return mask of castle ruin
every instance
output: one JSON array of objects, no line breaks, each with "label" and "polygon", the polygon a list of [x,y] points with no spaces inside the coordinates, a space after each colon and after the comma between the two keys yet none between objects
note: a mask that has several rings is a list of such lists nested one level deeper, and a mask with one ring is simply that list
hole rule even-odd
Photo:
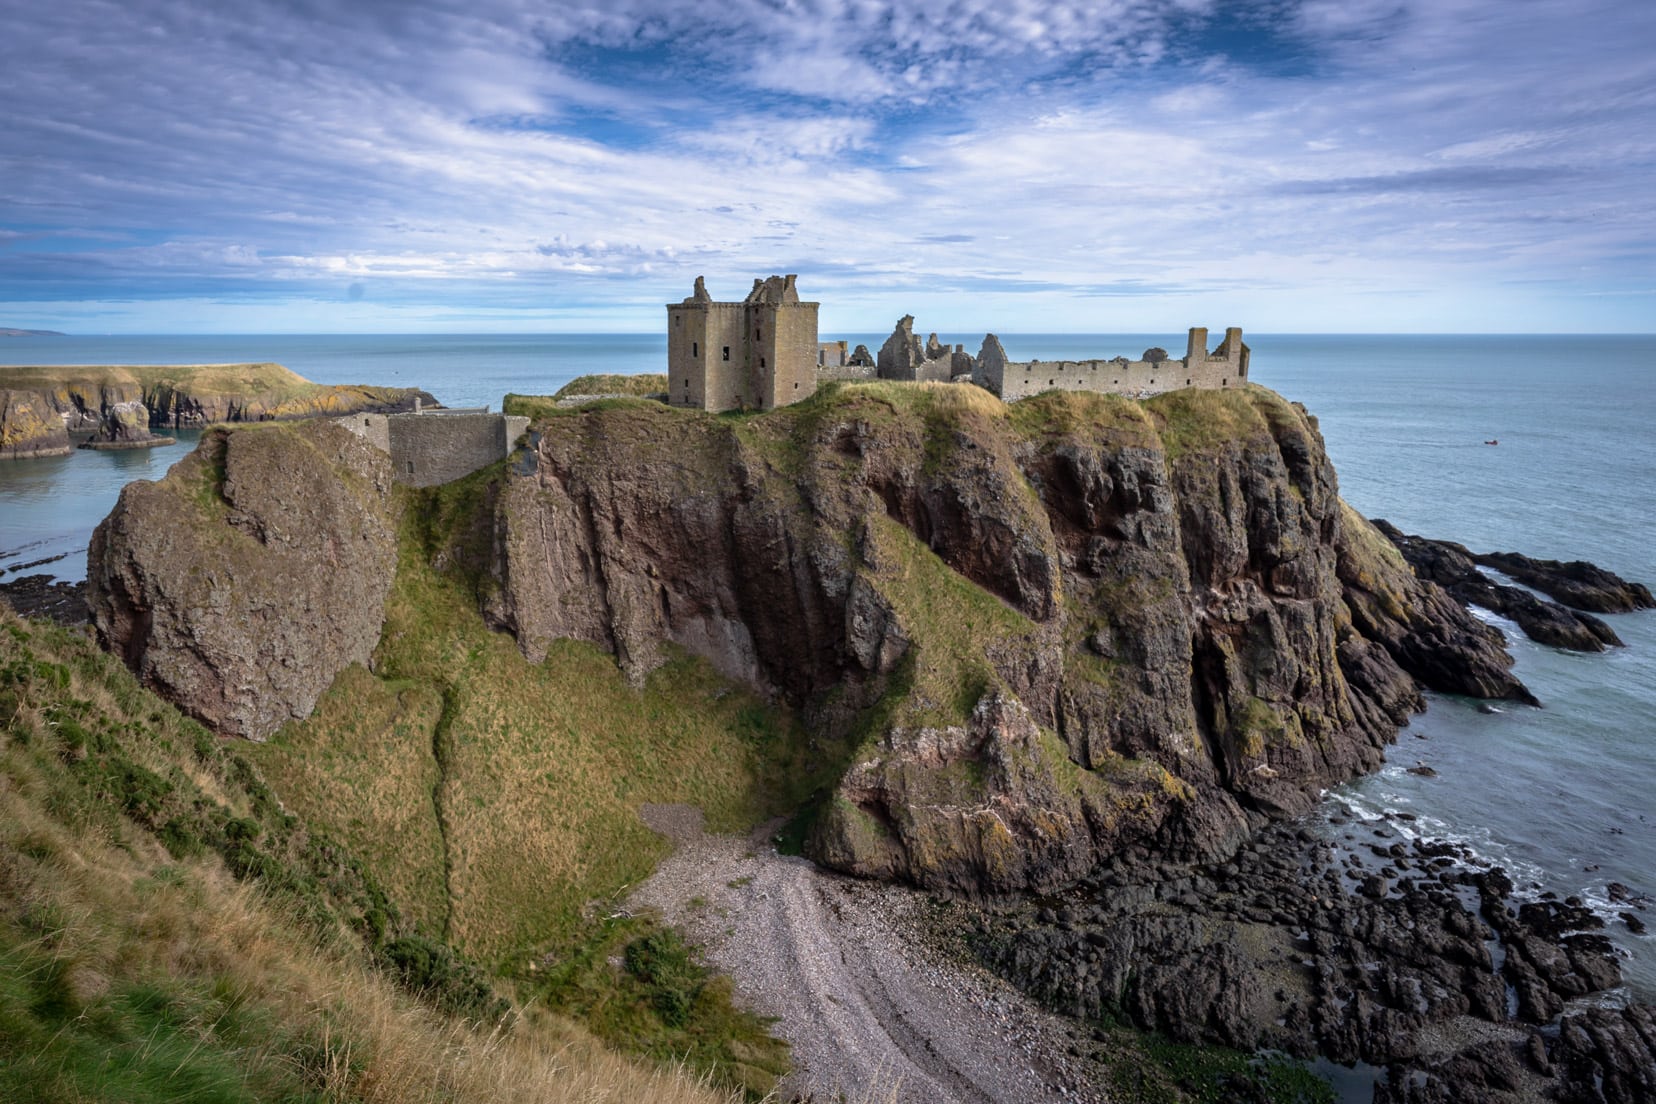
[{"label": "castle ruin", "polygon": [[827,360],[827,349],[818,343],[818,303],[800,301],[792,275],[757,279],[744,302],[716,302],[708,294],[703,277],[696,277],[693,293],[679,304],[668,304],[668,392],[670,404],[718,411],[737,409],[771,409],[807,399],[816,389],[818,360]]},{"label": "castle ruin", "polygon": [[434,486],[457,479],[509,455],[518,437],[528,429],[529,417],[489,413],[487,408],[474,409],[424,408],[417,397],[414,412],[353,414],[333,421],[390,455],[395,481],[415,487]]},{"label": "castle ruin", "polygon": [[795,274],[757,279],[743,303],[713,301],[701,276],[696,278],[692,295],[668,306],[669,403],[719,412],[734,409],[766,410],[805,400],[822,381],[875,379],[975,383],[1009,402],[1050,390],[1088,391],[1141,398],[1183,388],[1220,389],[1246,385],[1250,355],[1239,328],[1228,328],[1220,345],[1209,353],[1206,328],[1189,329],[1186,356],[1175,360],[1158,348],[1148,349],[1137,361],[1122,357],[1076,361],[1009,361],[997,336],[988,334],[975,358],[960,345],[942,345],[934,332],[923,344],[913,330],[914,317],[905,314],[875,357],[862,344],[849,351],[847,341],[819,342],[817,328],[819,303],[799,300]]}]

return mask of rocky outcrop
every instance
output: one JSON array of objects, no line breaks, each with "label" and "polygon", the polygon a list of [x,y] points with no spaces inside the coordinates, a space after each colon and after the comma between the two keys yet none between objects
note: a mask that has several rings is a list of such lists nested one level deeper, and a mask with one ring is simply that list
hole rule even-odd
[{"label": "rocky outcrop", "polygon": [[595,642],[639,675],[675,644],[800,707],[822,739],[856,744],[842,782],[819,818],[812,848],[830,866],[971,896],[1069,883],[1103,857],[1143,843],[1198,854],[1219,854],[1267,819],[1307,808],[1320,788],[1376,766],[1399,724],[1423,704],[1419,687],[1528,701],[1498,634],[1409,568],[1393,546],[1339,501],[1334,473],[1310,418],[1268,391],[1181,393],[1143,404],[1091,394],[1048,395],[1009,409],[969,388],[888,396],[850,387],[745,426],[670,410],[614,409],[557,418],[500,491],[488,615],[536,658],[559,636]]},{"label": "rocky outcrop", "polygon": [[0,459],[16,459],[68,455],[73,447],[63,420],[55,409],[35,390],[0,390]]},{"label": "rocky outcrop", "polygon": [[123,659],[145,683],[218,732],[262,740],[287,720],[306,717],[339,671],[352,662],[365,663],[377,641],[397,554],[387,455],[333,423],[314,421],[288,425],[208,432],[196,449],[158,482],[138,481],[125,486],[115,509],[94,531],[88,554],[87,600],[101,645]]},{"label": "rocky outcrop", "polygon": [[[1487,609],[1513,619],[1529,638],[1546,645],[1578,651],[1597,652],[1623,643],[1602,619],[1535,596],[1525,589],[1495,582],[1477,568],[1492,557],[1475,557],[1463,545],[1405,534],[1383,520],[1375,520],[1374,525],[1397,546],[1420,577],[1436,582],[1458,601]],[[1642,588],[1585,563],[1573,566],[1595,573],[1602,584],[1592,586],[1594,594],[1605,603],[1636,600]],[[1493,554],[1507,563],[1511,554]],[[1531,563],[1524,556],[1514,559]]]},{"label": "rocky outcrop", "polygon": [[64,366],[7,368],[8,391],[0,391],[0,458],[64,454],[71,446],[71,436],[86,434],[108,446],[142,447],[165,442],[140,432],[201,427],[212,423],[277,420],[323,415],[412,410],[417,399],[428,405],[437,405],[429,394],[415,389],[315,384],[276,364],[177,366]]},{"label": "rocky outcrop", "polygon": [[1597,613],[1617,613],[1656,608],[1656,599],[1645,585],[1627,581],[1586,561],[1537,560],[1517,553],[1497,552],[1471,555],[1478,564],[1501,571],[1521,583],[1541,591],[1563,605]]},{"label": "rocky outcrop", "polygon": [[1183,867],[1144,853],[1121,856],[1057,899],[1005,903],[967,920],[966,940],[984,962],[1049,1007],[1088,1022],[1123,1020],[1188,1043],[1271,1050],[1386,1068],[1373,1099],[1394,1104],[1513,1104],[1537,1099],[1643,1101],[1656,1089],[1656,1035],[1651,1006],[1591,1007],[1580,999],[1620,984],[1618,960],[1599,918],[1576,901],[1547,896],[1518,901],[1505,871],[1482,864],[1464,847],[1440,840],[1408,840],[1389,826],[1365,822],[1341,832],[1290,824],[1269,828],[1224,862]]},{"label": "rocky outcrop", "polygon": [[142,402],[125,401],[112,404],[103,410],[101,420],[93,437],[82,443],[81,448],[113,449],[146,448],[176,444],[176,438],[155,435],[150,432],[148,411]]}]

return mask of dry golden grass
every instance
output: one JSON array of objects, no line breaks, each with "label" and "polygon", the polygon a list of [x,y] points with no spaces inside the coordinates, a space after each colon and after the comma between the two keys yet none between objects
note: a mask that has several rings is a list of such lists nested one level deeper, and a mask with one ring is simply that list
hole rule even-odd
[{"label": "dry golden grass", "polygon": [[0,380],[5,386],[20,389],[52,390],[65,384],[104,385],[135,385],[147,389],[160,385],[215,392],[298,393],[305,389],[321,387],[278,363],[256,363],[181,365],[117,365],[21,366],[0,368]]},{"label": "dry golden grass", "polygon": [[595,1102],[652,1101],[686,1104],[734,1100],[675,1069],[635,1063],[610,1052],[572,1022],[536,1009],[501,1025],[471,1026],[434,1014],[372,970],[349,940],[318,945],[318,937],[251,884],[234,880],[216,857],[174,860],[148,830],[107,807],[100,813],[76,780],[78,757],[101,752],[59,739],[55,717],[67,703],[112,733],[133,761],[194,772],[220,797],[234,797],[233,789],[191,761],[190,725],[83,640],[22,623],[0,610],[0,934],[0,1098],[93,1101],[145,1099],[359,1101],[371,1104],[453,1101]]}]

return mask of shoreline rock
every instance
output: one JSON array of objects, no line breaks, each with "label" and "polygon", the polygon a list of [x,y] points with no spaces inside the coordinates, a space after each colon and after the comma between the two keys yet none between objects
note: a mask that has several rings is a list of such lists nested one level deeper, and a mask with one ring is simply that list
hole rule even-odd
[{"label": "shoreline rock", "polygon": [[1620,606],[1624,610],[1650,607],[1635,604],[1649,599],[1649,592],[1641,584],[1631,583],[1583,561],[1564,566],[1554,561],[1534,561],[1513,553],[1474,554],[1461,544],[1402,533],[1386,521],[1377,519],[1373,524],[1395,544],[1420,576],[1439,584],[1462,604],[1475,605],[1512,619],[1532,640],[1549,646],[1594,653],[1623,644],[1611,627],[1599,618],[1557,602],[1539,599],[1525,589],[1495,582],[1478,569],[1479,565],[1519,567],[1529,580],[1552,579],[1554,574],[1549,567],[1523,568],[1523,563],[1570,569],[1589,582],[1572,580],[1569,587],[1555,586],[1554,590],[1603,607]]},{"label": "shoreline rock", "polygon": [[[1609,1008],[1587,1000],[1620,984],[1620,967],[1599,918],[1571,900],[1514,900],[1512,883],[1499,867],[1482,866],[1458,846],[1433,839],[1407,843],[1395,837],[1363,846],[1333,842],[1311,826],[1285,823],[1267,828],[1224,863],[1184,866],[1150,859],[1112,864],[1061,896],[980,910],[963,937],[983,961],[1048,1007],[1083,1020],[1118,1017],[1183,1042],[1281,1050],[1303,1059],[1319,1055],[1342,1065],[1362,1062],[1388,1071],[1374,1099],[1392,1104],[1462,1101],[1515,1104],[1555,1091],[1560,1099],[1602,1099],[1622,1104],[1652,1099],[1656,1086],[1656,1009],[1644,1003]],[[1595,1084],[1607,1086],[1603,1098],[1587,1095]]]}]

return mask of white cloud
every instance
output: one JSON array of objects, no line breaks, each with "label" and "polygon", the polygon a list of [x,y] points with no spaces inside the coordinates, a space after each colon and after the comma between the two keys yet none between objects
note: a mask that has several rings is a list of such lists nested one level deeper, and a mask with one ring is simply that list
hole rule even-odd
[{"label": "white cloud", "polygon": [[1236,303],[1243,283],[1289,303],[1344,290],[1494,287],[1571,272],[1610,293],[1654,266],[1656,229],[1646,167],[1656,151],[1656,72],[1648,7],[1597,0],[1505,4],[1490,0],[1308,0],[1272,30],[1312,60],[1289,70],[1239,37],[1220,66],[1186,37],[1213,10],[1208,3],[922,0],[901,6],[858,0],[727,0],[715,9],[630,0],[589,7],[498,0],[322,7],[302,17],[278,0],[250,0],[237,8],[169,0],[34,5],[0,46],[10,89],[0,106],[0,299],[137,286],[195,296],[206,279],[259,290],[356,280],[441,302],[447,294],[547,304],[599,281],[638,281],[641,303],[676,293],[697,270],[738,291],[752,274],[794,265],[821,299],[899,304],[906,288],[945,287],[1021,310],[1067,303],[1078,320],[1098,317],[1101,290],[1132,291],[1108,310],[1193,311],[1205,300]]}]

